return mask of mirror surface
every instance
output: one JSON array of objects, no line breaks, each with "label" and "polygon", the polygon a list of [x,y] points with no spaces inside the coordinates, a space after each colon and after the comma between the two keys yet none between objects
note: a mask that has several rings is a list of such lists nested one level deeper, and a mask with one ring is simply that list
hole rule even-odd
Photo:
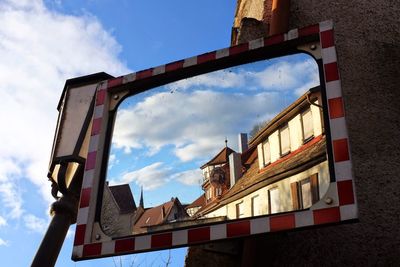
[{"label": "mirror surface", "polygon": [[330,180],[329,176],[318,65],[314,59],[306,54],[300,53],[292,55],[254,62],[208,73],[175,82],[126,98],[118,107],[111,144],[100,222],[105,233],[113,237],[141,234],[196,225],[263,215],[306,209],[321,199],[327,190]]}]

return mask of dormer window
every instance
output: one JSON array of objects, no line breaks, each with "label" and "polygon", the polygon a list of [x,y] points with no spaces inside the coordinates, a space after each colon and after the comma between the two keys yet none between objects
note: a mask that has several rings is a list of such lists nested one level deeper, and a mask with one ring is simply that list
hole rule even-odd
[{"label": "dormer window", "polygon": [[279,129],[279,133],[280,149],[280,155],[283,156],[288,155],[286,154],[290,153],[291,146],[290,145],[290,137],[289,128],[287,124],[285,125]]},{"label": "dormer window", "polygon": [[314,137],[313,120],[312,113],[310,108],[308,108],[308,109],[303,112],[302,111],[301,117],[302,123],[303,141],[304,144]]}]

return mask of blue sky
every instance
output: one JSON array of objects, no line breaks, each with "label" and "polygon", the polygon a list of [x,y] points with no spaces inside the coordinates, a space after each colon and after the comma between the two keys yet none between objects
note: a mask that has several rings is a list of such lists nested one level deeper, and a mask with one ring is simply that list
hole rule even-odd
[{"label": "blue sky", "polygon": [[[1,138],[0,155],[0,253],[3,266],[29,266],[35,254],[50,219],[48,215],[49,205],[54,201],[50,194],[50,185],[46,177],[51,148],[57,116],[57,104],[66,79],[103,71],[116,76],[200,54],[213,50],[229,46],[235,6],[236,1],[220,1],[210,0],[196,1],[80,0],[0,0],[0,97],[3,101],[0,107]],[[56,266],[119,266],[120,259],[128,267],[133,260],[138,266],[163,266],[169,251],[147,253],[128,256],[78,262],[70,261],[71,256],[74,226],[71,230],[65,242]],[[186,249],[172,250],[172,266],[182,266]],[[176,154],[178,159],[184,160],[187,153]]]}]

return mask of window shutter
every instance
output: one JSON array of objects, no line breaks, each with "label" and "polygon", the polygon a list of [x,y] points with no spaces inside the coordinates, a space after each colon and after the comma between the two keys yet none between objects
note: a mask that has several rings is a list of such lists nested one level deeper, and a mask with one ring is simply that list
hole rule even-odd
[{"label": "window shutter", "polygon": [[318,177],[318,173],[314,173],[316,174],[311,175],[310,180],[311,186],[312,202],[313,204],[317,202],[319,199],[319,188]]},{"label": "window shutter", "polygon": [[305,140],[313,136],[314,135],[313,126],[313,120],[312,116],[311,109],[309,109],[302,113],[303,135],[304,140]]},{"label": "window shutter", "polygon": [[289,127],[286,125],[280,129],[280,139],[281,151],[281,155],[283,155],[289,152],[290,152],[290,142]]},{"label": "window shutter", "polygon": [[269,141],[267,141],[263,143],[263,151],[264,161],[264,165],[266,165],[270,163],[271,162],[270,147]]},{"label": "window shutter", "polygon": [[257,148],[258,152],[259,168],[260,169],[262,169],[264,166],[264,161],[263,152],[262,143],[261,143],[259,144],[258,144]]},{"label": "window shutter", "polygon": [[299,198],[298,183],[296,182],[294,182],[290,184],[291,190],[291,194],[292,200],[293,210],[297,210],[300,209]]}]

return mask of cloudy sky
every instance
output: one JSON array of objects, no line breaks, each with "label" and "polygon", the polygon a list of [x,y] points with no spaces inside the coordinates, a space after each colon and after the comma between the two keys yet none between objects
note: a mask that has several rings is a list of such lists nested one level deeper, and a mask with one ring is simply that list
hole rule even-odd
[{"label": "cloudy sky", "polygon": [[[50,194],[50,185],[46,177],[57,115],[56,107],[66,79],[102,71],[117,76],[229,46],[235,1],[223,1],[207,0],[200,1],[78,0],[0,0],[0,96],[3,102],[0,106],[1,139],[0,154],[0,253],[3,266],[29,266],[49,222],[48,209],[53,200]],[[196,183],[199,162],[218,150],[225,136],[242,129],[233,128],[225,132],[215,130],[214,137],[200,138],[193,131],[202,131],[202,127],[196,128],[184,123],[190,114],[180,113],[181,117],[175,121],[186,138],[182,140],[175,135],[166,134],[173,121],[169,120],[162,132],[148,132],[148,138],[136,138],[146,128],[122,129],[115,141],[115,154],[111,158],[114,170],[121,170],[121,154],[148,156],[149,162],[137,161],[134,169],[124,168],[122,175],[115,175],[115,180],[129,182],[133,185],[144,185],[150,179],[164,175],[167,179],[186,186]],[[277,62],[282,65],[263,69],[279,80],[263,80],[264,75],[260,72],[243,75],[228,73],[213,74],[209,77],[200,77],[175,84],[162,90],[174,91],[175,102],[183,98],[189,107],[189,103],[198,104],[206,98],[217,98],[223,89],[245,84],[251,74],[254,80],[258,77],[263,88],[280,85],[283,91],[286,85],[296,90],[295,95],[305,90],[293,76],[287,77],[285,62]],[[71,226],[71,232],[65,242],[56,266],[118,266],[121,259],[124,267],[133,262],[142,266],[164,264],[168,254],[157,252],[112,259],[93,260],[75,263],[70,260],[74,228]],[[160,112],[158,103],[165,92],[160,90],[132,101],[135,105],[128,105],[120,114],[120,121],[132,120],[131,113],[143,114],[153,107],[154,117]],[[185,250],[180,249],[172,251],[172,266],[182,266]],[[231,100],[223,99],[218,104],[229,107],[236,102],[253,96],[242,96]],[[168,155],[176,162],[184,164],[185,168],[173,169],[169,166]],[[164,185],[165,181],[152,184],[154,190]],[[270,96],[274,92],[258,92]],[[205,113],[195,115],[204,119]],[[225,120],[229,121],[229,115],[239,115],[231,112]],[[289,82],[282,85],[283,77]],[[152,118],[144,123],[153,123]],[[172,105],[171,112],[177,107]]]}]

